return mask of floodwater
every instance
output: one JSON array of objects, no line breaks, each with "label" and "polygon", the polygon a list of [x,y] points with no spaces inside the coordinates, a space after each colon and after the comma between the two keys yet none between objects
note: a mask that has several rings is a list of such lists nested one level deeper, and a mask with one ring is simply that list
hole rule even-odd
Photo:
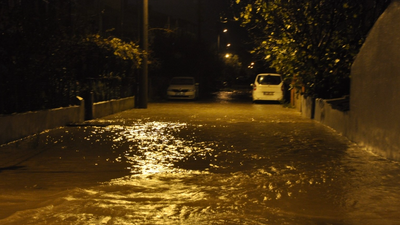
[{"label": "floodwater", "polygon": [[400,167],[398,163],[386,160],[364,150],[328,128],[303,117],[293,109],[288,109],[276,104],[252,104],[248,102],[230,102],[227,93],[222,93],[218,102],[170,102],[149,104],[148,109],[133,109],[84,124],[55,129],[0,147],[0,224],[217,224],[342,224],[347,225],[400,224]]}]

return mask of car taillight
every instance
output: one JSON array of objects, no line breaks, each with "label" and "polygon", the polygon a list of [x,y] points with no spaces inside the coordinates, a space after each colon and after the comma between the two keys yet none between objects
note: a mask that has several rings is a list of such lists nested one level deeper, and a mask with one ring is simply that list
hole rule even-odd
[{"label": "car taillight", "polygon": [[255,83],[253,86],[253,90],[255,91],[257,89]]}]

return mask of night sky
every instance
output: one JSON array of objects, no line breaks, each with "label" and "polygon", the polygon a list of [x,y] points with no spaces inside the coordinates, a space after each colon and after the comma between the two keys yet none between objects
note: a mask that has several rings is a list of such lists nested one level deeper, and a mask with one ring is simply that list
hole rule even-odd
[{"label": "night sky", "polygon": [[153,10],[159,12],[189,21],[197,25],[199,21],[199,12],[200,12],[202,27],[202,33],[204,36],[211,35],[208,33],[216,33],[218,28],[218,24],[220,20],[220,16],[229,10],[230,0],[149,0],[149,6]]},{"label": "night sky", "polygon": [[[241,56],[243,62],[248,61],[253,61],[248,54],[252,47],[248,45],[249,41],[246,30],[244,28],[240,27],[238,22],[233,21],[232,14],[231,15],[232,9],[230,8],[232,0],[149,0],[149,7],[153,10],[159,12],[192,22],[194,24],[198,24],[199,20],[199,8],[200,6],[201,26],[201,36],[207,41],[211,43],[217,43],[218,33],[221,38],[221,54],[223,52],[236,54]],[[220,20],[227,16],[227,23],[222,23]],[[232,43],[231,47],[225,49],[225,43]],[[224,28],[227,28],[229,32],[221,33]]]}]

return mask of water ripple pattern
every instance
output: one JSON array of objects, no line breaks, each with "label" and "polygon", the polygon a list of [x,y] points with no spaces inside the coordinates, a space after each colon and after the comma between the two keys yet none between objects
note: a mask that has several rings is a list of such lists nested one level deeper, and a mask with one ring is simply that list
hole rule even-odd
[{"label": "water ripple pattern", "polygon": [[[1,179],[0,208],[4,217],[0,219],[0,224],[182,224],[250,224],[342,224],[346,225],[387,224],[400,224],[400,218],[397,213],[400,208],[400,166],[396,163],[385,160],[367,152],[325,127],[299,117],[292,116],[285,110],[282,117],[276,114],[269,117],[260,110],[271,106],[257,105],[255,109],[259,109],[261,116],[253,118],[246,116],[247,105],[226,116],[215,112],[210,107],[208,115],[190,114],[183,120],[181,114],[168,120],[161,116],[144,115],[140,118],[123,119],[123,113],[110,120],[98,120],[90,126],[70,127],[47,132],[19,144],[27,147],[38,160],[33,161],[26,157],[12,170],[2,170],[0,174]],[[15,144],[1,148],[5,152],[20,149]],[[15,213],[6,214],[14,208]]]}]

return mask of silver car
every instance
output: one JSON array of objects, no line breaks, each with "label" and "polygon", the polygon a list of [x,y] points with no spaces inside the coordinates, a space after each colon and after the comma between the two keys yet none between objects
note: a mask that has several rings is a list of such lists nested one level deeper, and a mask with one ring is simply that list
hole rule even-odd
[{"label": "silver car", "polygon": [[196,83],[194,78],[192,77],[173,77],[167,90],[167,95],[168,99],[196,99],[198,96],[198,83]]}]

